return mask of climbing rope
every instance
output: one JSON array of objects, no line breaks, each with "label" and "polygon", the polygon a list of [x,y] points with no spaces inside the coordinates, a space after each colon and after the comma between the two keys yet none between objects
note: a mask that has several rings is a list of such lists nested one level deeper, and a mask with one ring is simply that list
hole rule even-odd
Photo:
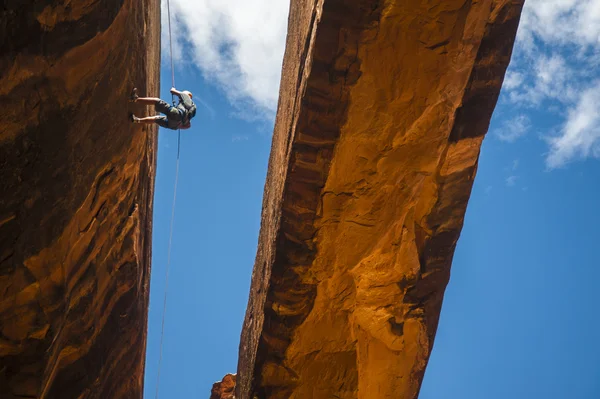
[{"label": "climbing rope", "polygon": [[172,87],[175,87],[174,66],[173,61],[173,53],[172,42],[171,27],[170,6],[170,2],[171,1],[167,0],[168,21],[170,49],[171,71],[172,77]]},{"label": "climbing rope", "polygon": [[[170,224],[167,261],[165,276],[165,286],[161,327],[160,350],[157,374],[156,385],[155,399],[158,399],[159,392],[160,374],[162,362],[165,319],[167,302],[167,298],[169,275],[169,271],[171,260],[171,255],[174,219],[179,170],[181,133],[178,129],[178,136],[177,153],[175,177],[174,189]],[[170,87],[175,87],[174,69],[172,43],[170,7],[170,1],[167,0],[168,22],[169,33],[170,53],[171,64],[172,86]],[[174,94],[172,94],[172,98],[174,98]]]}]

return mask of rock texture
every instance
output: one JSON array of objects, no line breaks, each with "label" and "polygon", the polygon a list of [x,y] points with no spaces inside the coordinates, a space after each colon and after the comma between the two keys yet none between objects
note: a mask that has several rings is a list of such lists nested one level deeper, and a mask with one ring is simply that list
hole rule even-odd
[{"label": "rock texture", "polygon": [[434,341],[443,296],[476,170],[480,148],[496,103],[511,53],[524,0],[292,0],[278,111],[264,199],[260,239],[240,348],[237,399],[416,398]]},{"label": "rock texture", "polygon": [[231,374],[227,374],[221,382],[214,383],[212,388],[211,393],[210,399],[235,399],[234,393],[236,382],[236,375]]},{"label": "rock texture", "polygon": [[160,3],[154,0],[26,0],[3,2],[0,20],[0,398],[142,398],[150,262],[151,216],[155,163],[156,129],[133,127],[128,121],[128,95],[134,83],[144,92],[158,93],[160,60]]}]

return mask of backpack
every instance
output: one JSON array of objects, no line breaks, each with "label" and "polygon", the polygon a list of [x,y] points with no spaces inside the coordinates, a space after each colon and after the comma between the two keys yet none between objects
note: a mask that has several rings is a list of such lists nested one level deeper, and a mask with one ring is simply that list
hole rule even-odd
[{"label": "backpack", "polygon": [[[184,108],[186,107],[184,106],[178,106],[178,108],[181,112],[182,113],[182,117],[181,124],[185,125],[186,124],[196,115],[196,106],[193,102],[192,105],[189,109]],[[182,103],[179,105],[183,105]]]}]

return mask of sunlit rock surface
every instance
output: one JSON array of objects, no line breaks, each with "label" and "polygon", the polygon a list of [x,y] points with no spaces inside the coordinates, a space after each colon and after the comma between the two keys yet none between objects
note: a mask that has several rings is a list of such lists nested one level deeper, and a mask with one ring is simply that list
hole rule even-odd
[{"label": "sunlit rock surface", "polygon": [[234,393],[236,382],[236,375],[231,374],[227,374],[222,380],[222,381],[214,383],[212,388],[211,393],[210,399],[235,399]]},{"label": "sunlit rock surface", "polygon": [[156,129],[133,126],[128,122],[128,112],[135,109],[127,100],[133,84],[142,92],[158,94],[160,59],[160,5],[158,1],[132,0],[90,0],[56,1],[4,1],[0,20],[0,398],[103,398],[142,398],[151,247],[151,215],[155,165]]},{"label": "sunlit rock surface", "polygon": [[241,339],[237,399],[345,399],[416,398],[434,341],[441,305],[477,166],[480,148],[492,115],[509,61],[524,0],[314,0],[292,0],[278,111],[263,204],[262,225],[247,311]]}]

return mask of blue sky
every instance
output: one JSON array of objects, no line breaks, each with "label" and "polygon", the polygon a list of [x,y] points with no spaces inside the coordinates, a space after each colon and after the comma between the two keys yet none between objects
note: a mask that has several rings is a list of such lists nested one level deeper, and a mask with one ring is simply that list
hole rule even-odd
[{"label": "blue sky", "polygon": [[[600,399],[600,352],[597,283],[600,279],[600,253],[597,249],[600,214],[597,210],[600,174],[600,2],[596,0],[528,0],[525,10],[512,63],[488,135],[483,144],[479,170],[454,261],[435,344],[421,392],[420,399],[492,399],[497,398]],[[287,4],[268,0],[171,0],[177,38],[188,37],[188,42],[175,41],[176,82],[179,89],[188,89],[202,100],[192,128],[183,133],[160,392],[162,398],[208,397],[212,383],[236,368],[239,339],[258,236],[263,187],[269,152],[286,26]],[[159,346],[167,246],[176,157],[177,133],[161,129],[154,213],[154,237],[145,396],[154,397]],[[162,69],[162,97],[169,99],[170,73],[168,59]],[[168,56],[168,48],[163,45],[163,56]]]}]

